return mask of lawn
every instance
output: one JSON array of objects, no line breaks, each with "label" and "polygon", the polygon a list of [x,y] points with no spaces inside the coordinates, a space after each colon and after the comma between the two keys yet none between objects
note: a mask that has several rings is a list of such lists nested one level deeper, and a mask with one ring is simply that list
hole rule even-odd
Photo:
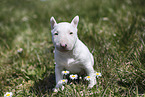
[{"label": "lawn", "polygon": [[[2,96],[7,92],[13,92],[13,97],[17,96],[18,97],[42,97],[57,96],[59,97],[64,96],[75,97],[84,96],[82,97],[90,96],[95,97],[99,96],[106,97],[110,96],[114,97],[114,96],[118,97],[122,96],[133,97],[145,97],[145,0],[78,0],[2,0],[0,4],[0,96]],[[57,93],[55,93],[51,90],[55,87],[55,74],[54,69],[55,65],[53,49],[54,50],[51,38],[50,19],[53,15],[58,23],[64,21],[70,22],[77,15],[79,15],[80,19],[78,27],[78,35],[80,39],[87,45],[89,49],[92,53],[95,61],[94,68],[97,72],[101,72],[102,76],[97,79],[97,84],[90,90],[87,89],[87,81],[83,80],[77,81],[73,81],[66,84],[64,90]],[[19,52],[18,51],[21,47],[23,50]]]}]

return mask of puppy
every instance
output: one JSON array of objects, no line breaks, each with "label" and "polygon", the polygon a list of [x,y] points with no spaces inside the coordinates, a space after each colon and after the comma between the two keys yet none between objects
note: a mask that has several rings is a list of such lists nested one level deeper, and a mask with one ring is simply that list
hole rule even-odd
[{"label": "puppy", "polygon": [[51,26],[52,40],[55,47],[55,54],[54,56],[56,64],[55,67],[55,69],[56,85],[54,89],[54,90],[59,88],[63,85],[59,83],[63,78],[62,71],[63,70],[65,69],[70,71],[72,73],[79,73],[83,71],[84,70],[91,78],[89,83],[88,88],[92,88],[96,83],[95,72],[93,68],[94,62],[93,56],[92,55],[89,50],[84,43],[80,40],[79,39],[77,35],[77,28],[79,20],[79,16],[77,16],[70,22],[72,23],[65,22],[57,23],[53,16],[50,20]]}]

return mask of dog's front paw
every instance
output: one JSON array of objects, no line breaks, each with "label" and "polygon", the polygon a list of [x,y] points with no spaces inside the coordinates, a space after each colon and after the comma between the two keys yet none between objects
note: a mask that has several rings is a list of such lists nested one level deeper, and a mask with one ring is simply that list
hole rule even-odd
[{"label": "dog's front paw", "polygon": [[64,86],[62,86],[59,88],[53,88],[53,92],[58,93],[56,92],[60,91],[61,88],[61,92],[62,91],[64,90]]},{"label": "dog's front paw", "polygon": [[87,89],[92,89],[94,85],[90,84],[89,84]]},{"label": "dog's front paw", "polygon": [[53,92],[57,93],[59,90],[59,88],[53,88],[53,90],[52,88]]},{"label": "dog's front paw", "polygon": [[90,84],[88,85],[88,89],[92,89],[95,84],[96,86],[96,79],[94,78],[93,80],[93,77],[91,81],[90,79]]}]

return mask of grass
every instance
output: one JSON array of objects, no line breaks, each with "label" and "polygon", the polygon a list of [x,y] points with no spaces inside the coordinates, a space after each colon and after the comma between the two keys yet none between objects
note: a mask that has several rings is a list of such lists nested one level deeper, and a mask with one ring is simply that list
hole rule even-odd
[{"label": "grass", "polygon": [[[83,0],[83,2],[80,0],[75,1],[73,0],[7,0],[3,0],[0,4],[0,96],[2,96],[7,92],[13,92],[13,96],[19,96],[17,97],[26,96],[35,96],[42,97],[53,96],[97,96],[117,96],[138,96],[143,97],[145,94],[145,45],[145,34],[144,30],[145,24],[145,12],[144,7],[145,1],[143,0],[135,1],[137,0]],[[57,93],[53,93],[52,89],[55,85],[55,80],[53,51],[54,49],[51,38],[49,17],[53,16],[56,18],[57,22],[66,21],[70,22],[74,16],[80,15],[80,20],[78,28],[78,34],[80,39],[87,45],[91,52],[93,52],[95,62],[94,66],[95,70],[102,73],[102,77],[98,78],[97,85],[90,90],[87,90],[87,83],[80,81],[79,83],[75,82],[70,85],[69,84],[65,85],[65,89]],[[17,49],[23,48],[23,53],[17,53]]]}]

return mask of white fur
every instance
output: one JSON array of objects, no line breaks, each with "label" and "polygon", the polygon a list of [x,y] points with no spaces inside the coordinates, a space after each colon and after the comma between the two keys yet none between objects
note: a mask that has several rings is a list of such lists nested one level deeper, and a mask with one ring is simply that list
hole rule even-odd
[{"label": "white fur", "polygon": [[62,70],[66,69],[70,71],[72,73],[80,73],[84,70],[91,78],[90,83],[88,87],[88,88],[92,88],[96,83],[95,72],[93,68],[94,62],[93,56],[92,55],[86,46],[78,39],[77,32],[77,26],[79,21],[79,17],[77,15],[72,21],[71,23],[64,22],[60,23],[57,24],[54,18],[55,17],[51,17],[50,22],[51,22],[51,26],[52,40],[55,47],[55,55],[54,55],[56,63],[55,69],[56,83],[56,87],[54,88],[58,88],[62,86],[58,83],[58,82],[63,79],[62,73]]}]

